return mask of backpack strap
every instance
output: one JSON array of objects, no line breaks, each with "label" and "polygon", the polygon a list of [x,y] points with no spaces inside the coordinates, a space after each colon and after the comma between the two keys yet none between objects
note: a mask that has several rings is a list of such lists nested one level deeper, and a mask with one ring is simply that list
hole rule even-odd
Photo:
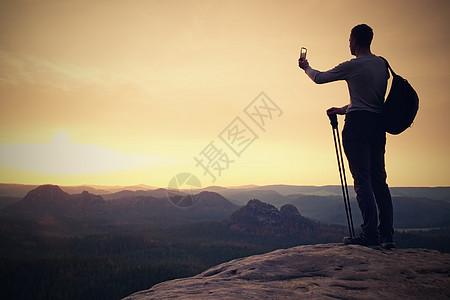
[{"label": "backpack strap", "polygon": [[389,69],[395,78],[396,74],[393,70],[388,62],[384,57],[380,56],[378,56],[382,59],[383,59],[388,69]]}]

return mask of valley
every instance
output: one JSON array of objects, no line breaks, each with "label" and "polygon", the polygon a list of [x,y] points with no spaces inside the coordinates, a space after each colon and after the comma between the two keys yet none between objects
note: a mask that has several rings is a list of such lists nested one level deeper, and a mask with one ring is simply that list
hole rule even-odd
[{"label": "valley", "polygon": [[[207,188],[196,195],[197,203],[188,207],[177,207],[167,198],[165,189],[136,190],[128,189],[95,194],[93,190],[68,193],[66,188],[53,185],[32,187],[21,199],[16,189],[8,194],[4,186],[0,188],[2,197],[12,197],[13,201],[0,209],[0,284],[6,299],[119,299],[139,290],[146,289],[157,283],[171,279],[192,276],[218,264],[237,258],[259,254],[282,248],[319,243],[339,243],[348,230],[342,220],[343,212],[339,190],[334,187],[247,187],[243,189]],[[401,195],[393,197],[397,208],[403,208],[397,218],[400,223],[411,229],[396,232],[395,238],[398,247],[435,249],[444,252],[450,252],[450,239],[448,235],[448,202],[444,200]],[[427,231],[412,230],[426,227]],[[436,233],[436,227],[443,229]],[[185,192],[179,191],[182,198]],[[426,214],[422,219],[419,213]]]}]

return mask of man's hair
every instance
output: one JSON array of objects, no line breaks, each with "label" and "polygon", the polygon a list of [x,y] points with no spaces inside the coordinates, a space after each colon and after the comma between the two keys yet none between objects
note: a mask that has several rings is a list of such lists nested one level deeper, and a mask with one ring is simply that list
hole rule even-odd
[{"label": "man's hair", "polygon": [[357,45],[364,47],[370,47],[373,37],[373,31],[371,27],[366,24],[362,24],[355,26],[351,31],[351,35],[352,35]]}]

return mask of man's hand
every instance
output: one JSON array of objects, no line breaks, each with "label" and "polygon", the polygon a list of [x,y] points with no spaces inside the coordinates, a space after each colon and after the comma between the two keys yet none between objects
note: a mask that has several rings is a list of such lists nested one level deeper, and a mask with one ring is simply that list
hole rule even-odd
[{"label": "man's hand", "polygon": [[345,110],[343,108],[345,107],[340,108],[336,107],[331,107],[333,108],[330,108],[326,111],[328,115],[337,114],[345,115],[343,114],[345,114]]},{"label": "man's hand", "polygon": [[299,67],[304,70],[309,66],[309,64],[307,60],[303,60],[299,59],[298,62]]}]

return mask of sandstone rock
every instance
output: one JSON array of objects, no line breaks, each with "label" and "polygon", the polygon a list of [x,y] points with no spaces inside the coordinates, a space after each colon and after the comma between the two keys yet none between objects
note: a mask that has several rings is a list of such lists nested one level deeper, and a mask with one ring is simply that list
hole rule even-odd
[{"label": "sandstone rock", "polygon": [[123,299],[130,300],[174,299],[339,299],[450,299],[450,255],[423,249],[397,249],[388,251],[371,249],[359,246],[343,246],[339,244],[322,244],[316,245],[300,246],[288,249],[283,249],[264,254],[238,259],[219,265],[193,277],[169,281],[158,284],[148,290],[140,291]]},{"label": "sandstone rock", "polygon": [[301,215],[298,210],[294,205],[290,204],[284,204],[280,209],[280,213],[282,218],[297,218],[301,216]]},{"label": "sandstone rock", "polygon": [[[308,239],[313,243],[314,238],[321,238],[313,233],[319,231],[322,233],[327,232],[329,228],[302,216],[295,206],[289,204],[283,205],[279,211],[275,206],[256,199],[252,199],[244,206],[232,214],[226,222],[229,229],[251,235],[269,237],[278,237],[295,238],[301,236],[303,240]],[[335,233],[337,231],[333,229]]]}]

